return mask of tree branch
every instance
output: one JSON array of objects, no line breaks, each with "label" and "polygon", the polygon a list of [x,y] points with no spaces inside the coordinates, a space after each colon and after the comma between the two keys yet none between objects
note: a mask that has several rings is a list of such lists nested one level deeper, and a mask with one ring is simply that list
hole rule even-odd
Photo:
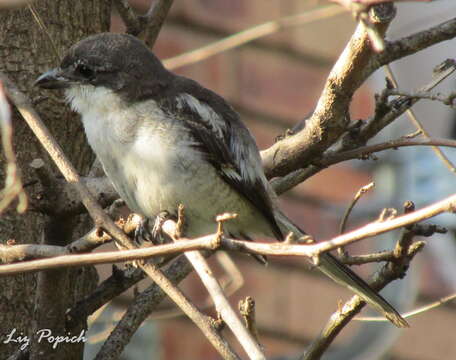
[{"label": "tree branch", "polygon": [[[168,244],[145,248],[124,250],[102,252],[90,254],[71,255],[66,252],[65,248],[61,248],[56,246],[34,245],[19,245],[9,248],[17,249],[21,256],[24,253],[49,257],[45,259],[35,260],[4,265],[0,265],[0,276],[5,276],[20,273],[26,273],[58,268],[65,267],[83,266],[99,264],[124,262],[151,258],[149,257],[168,255],[181,253],[185,251],[189,251],[201,249],[213,249],[214,236],[207,236],[199,239],[190,240],[176,244]],[[0,248],[1,251],[9,247],[1,245]],[[10,256],[16,255],[11,252]]]},{"label": "tree branch", "polygon": [[11,112],[10,107],[6,98],[4,87],[0,79],[0,123],[3,152],[6,162],[6,176],[4,188],[0,192],[0,214],[9,206],[14,199],[18,198],[17,212],[22,213],[27,209],[28,200],[22,186],[22,182],[18,173],[16,158],[13,148],[13,131],[11,121]]},{"label": "tree branch", "polygon": [[[366,33],[363,26],[358,25],[357,29],[334,66],[330,73],[313,114],[307,121],[303,130],[276,143],[268,149],[262,152],[263,164],[268,177],[283,176],[296,169],[301,167],[330,147],[342,134],[346,130],[349,123],[348,108],[354,93],[365,80],[367,76],[364,69],[370,64],[373,53]],[[396,13],[392,4],[382,4],[374,7],[378,23],[378,28],[380,35],[384,33]]]},{"label": "tree branch", "polygon": [[[94,221],[97,227],[101,227],[107,231],[116,241],[122,248],[131,249],[135,247],[125,233],[114,224],[114,223],[98,204],[87,188],[81,181],[75,169],[66,158],[62,150],[51,135],[30,103],[28,99],[5,75],[0,73],[0,78],[6,86],[8,96],[16,106],[18,110],[68,182],[71,183],[79,194],[83,203]],[[167,294],[195,323],[203,332],[208,339],[221,354],[227,353],[226,344],[214,331],[210,323],[205,316],[198,311],[186,298],[178,288],[177,288],[166,278],[158,267],[149,263],[139,265],[155,283],[162,287]]]},{"label": "tree branch", "polygon": [[[427,131],[419,120],[412,108],[409,108],[406,112],[410,120],[421,133],[425,138],[430,138],[431,136],[428,131]],[[456,167],[444,153],[440,148],[436,146],[432,146],[432,149],[436,155],[444,164],[450,171],[456,174]],[[389,80],[396,90],[399,86],[399,85],[395,76],[390,66],[391,65],[385,65],[384,68],[387,74]],[[386,94],[383,96],[388,96],[387,94],[388,90],[393,90],[388,88],[384,90]],[[451,103],[447,104],[451,106],[452,101],[451,99]]]},{"label": "tree branch", "polygon": [[114,0],[114,4],[118,12],[127,27],[126,32],[134,36],[139,36],[143,38],[148,47],[152,48],[157,38],[163,24],[173,3],[173,0],[157,0],[153,1],[149,9],[145,15],[137,15],[131,6],[128,0]]},{"label": "tree branch", "polygon": [[443,41],[453,39],[456,35],[456,18],[454,18],[422,31],[392,42],[387,42],[385,51],[375,55],[372,59],[371,64],[372,72],[382,66],[404,57],[411,55],[419,51]]},{"label": "tree branch", "polygon": [[[161,303],[167,294],[157,284],[153,284],[144,291],[136,296],[128,308],[124,315],[103,345],[100,351],[97,355],[96,360],[107,359],[111,359],[116,357],[121,354],[124,348],[129,342],[131,338],[141,324],[149,315]],[[176,285],[181,281],[192,271],[192,267],[184,257],[174,262],[165,272],[166,276]],[[217,338],[222,342],[219,347],[225,351],[220,353],[223,359],[239,359],[237,355],[233,352],[229,346],[221,337]]]},{"label": "tree branch", "polygon": [[[338,311],[331,315],[330,319],[319,335],[305,351],[299,360],[315,360],[320,359],[339,333],[361,310],[366,304],[357,296],[353,296],[352,299],[345,303]],[[389,283],[404,276],[405,270],[413,258],[422,248],[424,244],[423,242],[417,242],[410,248],[408,253],[402,259],[401,265],[395,265],[395,263],[389,263],[383,266],[373,277],[368,283],[374,290],[379,291]]]},{"label": "tree branch", "polygon": [[397,89],[386,89],[386,96],[400,96],[413,99],[425,99],[434,101],[438,101],[452,108],[456,108],[454,101],[456,98],[456,92],[453,92],[447,95],[445,95],[438,93],[434,93],[422,91],[415,92],[405,91]]},{"label": "tree branch", "polygon": [[154,4],[150,8],[145,16],[140,18],[146,25],[144,31],[145,35],[145,41],[148,46],[152,48],[157,38],[162,26],[173,3],[173,0],[156,0]]},{"label": "tree branch", "polygon": [[[144,259],[149,257],[201,249],[213,250],[217,247],[225,250],[236,251],[252,254],[271,256],[302,256],[316,260],[323,253],[351,243],[425,220],[446,212],[456,212],[456,194],[416,211],[383,221],[372,222],[357,229],[335,237],[329,240],[313,244],[292,244],[285,242],[263,243],[230,239],[217,233],[195,239],[187,239],[181,238],[178,243],[156,246],[151,248],[135,249],[114,252],[80,255],[67,255],[60,260],[59,266],[66,266],[81,265],[76,261],[83,261],[84,265],[95,263]],[[41,270],[55,267],[52,261],[59,258],[53,258],[0,266],[0,275],[15,273]],[[74,258],[84,260],[69,260]],[[95,259],[95,261],[88,261],[87,259]],[[29,267],[28,263],[35,263]],[[63,258],[68,259],[66,263]],[[38,265],[45,263],[45,266]]]},{"label": "tree branch", "polygon": [[139,17],[131,6],[128,0],[112,0],[120,16],[124,22],[126,26],[126,33],[130,34],[134,36],[138,36],[143,30],[144,26],[141,21]]},{"label": "tree branch", "polygon": [[[258,343],[244,325],[229,303],[224,293],[222,288],[213,274],[208,264],[202,254],[198,251],[188,251],[185,255],[196,271],[211,297],[218,313],[231,330],[244,349],[249,358],[257,360],[266,359]],[[179,227],[179,221],[177,224],[171,220],[167,220],[162,227],[163,231],[172,238],[176,245],[181,241],[176,234],[182,233]],[[219,232],[215,235],[214,240],[220,242],[223,233],[220,221],[219,226]],[[183,206],[179,206],[179,216],[182,225],[183,213]]]},{"label": "tree branch", "polygon": [[[263,163],[268,177],[283,176],[291,172],[309,165],[320,154],[337,140],[345,130],[345,126],[339,126],[348,122],[345,118],[352,93],[376,70],[384,65],[398,59],[412,54],[443,41],[456,37],[456,18],[440,24],[432,28],[409,36],[395,42],[387,43],[385,51],[377,54],[369,52],[365,34],[358,28],[333,69],[320,99],[316,110],[302,131],[278,142],[262,153]],[[375,134],[365,132],[365,141]],[[319,169],[311,169],[308,174],[314,174]],[[382,128],[391,122],[381,124]],[[364,53],[359,51],[364,49]]]}]

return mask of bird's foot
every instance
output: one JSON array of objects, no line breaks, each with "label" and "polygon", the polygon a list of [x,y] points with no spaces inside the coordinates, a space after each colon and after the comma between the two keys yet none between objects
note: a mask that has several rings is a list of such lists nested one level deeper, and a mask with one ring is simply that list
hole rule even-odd
[{"label": "bird's foot", "polygon": [[161,244],[165,243],[164,232],[163,234],[162,227],[164,223],[164,222],[170,219],[176,220],[175,219],[177,218],[171,214],[167,210],[161,212],[156,216],[152,230],[152,235],[155,240],[156,241],[160,244]]},{"label": "bird's foot", "polygon": [[153,230],[151,233],[149,226],[149,219],[145,217],[142,217],[140,223],[137,227],[134,234],[134,240],[137,245],[141,244],[141,242],[145,241],[155,243],[153,232]]}]

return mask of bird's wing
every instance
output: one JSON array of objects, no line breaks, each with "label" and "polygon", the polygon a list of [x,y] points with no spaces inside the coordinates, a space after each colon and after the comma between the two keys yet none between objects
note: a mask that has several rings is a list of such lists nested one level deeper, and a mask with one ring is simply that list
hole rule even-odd
[{"label": "bird's wing", "polygon": [[272,232],[278,239],[282,239],[283,235],[275,219],[271,197],[267,190],[267,181],[264,174],[258,149],[252,136],[246,127],[241,122],[238,115],[222,98],[189,79],[181,78],[185,83],[181,91],[173,96],[165,96],[162,101],[167,103],[164,108],[172,107],[172,113],[181,116],[196,142],[194,146],[203,154],[205,159],[214,166],[223,180],[231,186],[236,191],[244,196],[270,223]]}]

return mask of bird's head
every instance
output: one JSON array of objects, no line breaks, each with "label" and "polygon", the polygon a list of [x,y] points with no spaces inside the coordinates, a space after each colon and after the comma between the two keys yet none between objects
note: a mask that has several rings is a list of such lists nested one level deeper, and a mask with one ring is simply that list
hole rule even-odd
[{"label": "bird's head", "polygon": [[65,89],[67,94],[77,89],[87,92],[96,88],[102,88],[113,92],[130,101],[137,101],[150,96],[164,86],[169,75],[159,60],[145,45],[141,40],[127,34],[101,33],[86,38],[77,43],[70,48],[59,66],[44,73],[35,81],[35,85],[48,89]]}]

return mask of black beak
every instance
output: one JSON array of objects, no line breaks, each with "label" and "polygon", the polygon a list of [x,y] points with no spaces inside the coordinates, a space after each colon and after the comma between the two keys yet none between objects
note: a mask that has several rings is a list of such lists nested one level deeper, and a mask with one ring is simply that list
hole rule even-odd
[{"label": "black beak", "polygon": [[69,87],[71,82],[65,75],[64,77],[63,71],[59,68],[55,68],[44,73],[38,77],[33,86],[38,86],[42,88],[49,89],[60,89]]}]

